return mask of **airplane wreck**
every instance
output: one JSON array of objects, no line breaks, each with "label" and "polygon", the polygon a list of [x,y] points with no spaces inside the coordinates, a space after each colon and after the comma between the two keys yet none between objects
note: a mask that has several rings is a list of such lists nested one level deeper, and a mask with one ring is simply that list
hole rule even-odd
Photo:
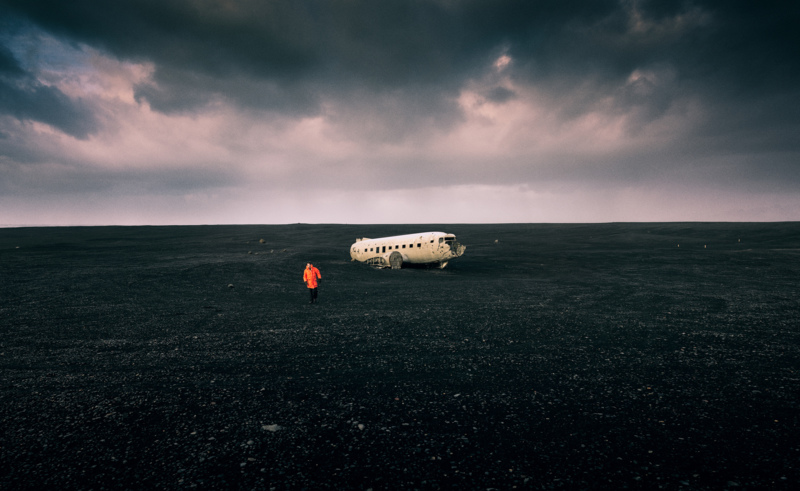
[{"label": "airplane wreck", "polygon": [[355,243],[351,245],[350,252],[351,260],[368,264],[380,268],[400,269],[405,264],[431,265],[443,269],[449,261],[464,254],[467,247],[457,242],[455,235],[442,232],[425,232],[421,233],[378,238],[357,238]]}]

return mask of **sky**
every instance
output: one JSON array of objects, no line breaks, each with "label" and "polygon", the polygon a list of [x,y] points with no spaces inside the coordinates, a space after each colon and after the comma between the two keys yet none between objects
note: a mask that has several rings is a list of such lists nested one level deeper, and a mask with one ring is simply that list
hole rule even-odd
[{"label": "sky", "polygon": [[712,0],[483,0],[127,0],[0,0],[0,226],[339,223],[561,223],[699,221],[800,221],[800,3],[788,1]]}]

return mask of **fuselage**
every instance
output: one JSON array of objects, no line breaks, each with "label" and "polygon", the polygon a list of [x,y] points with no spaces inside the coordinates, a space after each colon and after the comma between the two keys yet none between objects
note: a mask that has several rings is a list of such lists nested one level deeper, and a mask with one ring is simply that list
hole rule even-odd
[{"label": "fuselage", "polygon": [[398,268],[404,263],[415,264],[432,264],[444,268],[449,260],[461,256],[467,248],[457,242],[455,235],[441,232],[424,232],[421,233],[371,239],[367,238],[360,238],[351,246],[350,253],[352,260],[363,262],[376,266]]}]

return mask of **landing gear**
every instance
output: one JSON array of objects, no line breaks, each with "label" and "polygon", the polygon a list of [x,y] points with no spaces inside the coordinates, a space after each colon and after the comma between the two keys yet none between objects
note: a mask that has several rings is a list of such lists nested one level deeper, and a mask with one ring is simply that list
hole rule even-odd
[{"label": "landing gear", "polygon": [[403,261],[402,254],[397,251],[391,253],[389,258],[389,262],[392,269],[401,269]]}]

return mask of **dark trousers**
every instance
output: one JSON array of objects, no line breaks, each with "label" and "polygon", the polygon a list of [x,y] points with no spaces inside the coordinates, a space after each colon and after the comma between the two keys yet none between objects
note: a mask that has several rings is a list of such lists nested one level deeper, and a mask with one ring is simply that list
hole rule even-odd
[{"label": "dark trousers", "polygon": [[310,303],[312,303],[316,302],[318,291],[317,293],[317,288],[309,288],[310,298]]}]

